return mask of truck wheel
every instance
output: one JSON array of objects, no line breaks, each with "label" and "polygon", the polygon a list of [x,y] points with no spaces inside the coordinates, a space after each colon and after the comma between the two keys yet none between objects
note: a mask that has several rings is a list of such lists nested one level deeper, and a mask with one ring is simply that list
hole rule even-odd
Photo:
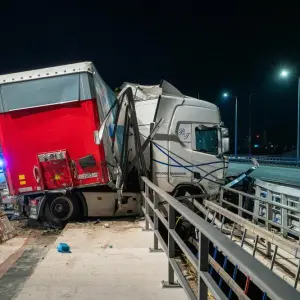
[{"label": "truck wheel", "polygon": [[78,199],[72,199],[66,196],[58,196],[48,201],[47,202],[45,206],[45,216],[48,221],[52,222],[57,225],[63,226],[65,224],[69,221],[74,220],[78,215],[79,210],[79,206],[77,200]]}]

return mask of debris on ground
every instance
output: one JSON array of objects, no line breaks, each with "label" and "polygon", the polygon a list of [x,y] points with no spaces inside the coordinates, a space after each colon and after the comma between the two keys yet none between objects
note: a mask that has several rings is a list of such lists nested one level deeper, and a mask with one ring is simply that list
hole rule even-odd
[{"label": "debris on ground", "polygon": [[62,231],[58,228],[48,228],[44,230],[43,229],[42,235],[50,235],[55,234],[53,235],[57,234],[57,235]]},{"label": "debris on ground", "polygon": [[111,248],[109,249],[113,248],[113,246],[108,244],[106,244],[100,247],[104,249]]},{"label": "debris on ground", "polygon": [[109,228],[115,231],[122,231],[129,230],[133,228],[139,228],[141,227],[140,223],[136,222],[135,222],[133,218],[129,219],[130,220],[119,219],[118,221],[114,221],[105,219],[105,220],[101,219],[100,218],[101,222],[97,224],[95,224],[95,219],[93,220],[87,220],[84,222],[70,222],[66,225],[68,229],[76,228],[77,230],[80,228],[84,229],[88,228],[94,230],[98,230],[99,226],[103,228]]},{"label": "debris on ground", "polygon": [[71,253],[70,248],[70,246],[68,244],[64,243],[59,243],[57,247],[58,252],[63,253]]},{"label": "debris on ground", "polygon": [[3,211],[0,211],[0,244],[12,238],[17,235],[16,231],[8,219],[6,215]]},{"label": "debris on ground", "polygon": [[[197,272],[194,267],[190,262],[185,255],[183,255],[181,256],[176,258],[176,261],[189,285],[197,297],[198,293],[198,277]],[[208,291],[208,299],[211,300],[215,300],[215,297],[210,293],[212,292]]]},{"label": "debris on ground", "polygon": [[94,222],[94,224],[98,224],[102,222],[100,221],[102,220],[98,219]]},{"label": "debris on ground", "polygon": [[47,223],[43,223],[35,220],[27,219],[22,219],[18,220],[11,220],[10,222],[16,231],[17,235],[21,237],[35,237],[43,235],[52,236],[50,235],[56,236],[60,234],[61,230],[61,228],[53,226],[53,225]]}]

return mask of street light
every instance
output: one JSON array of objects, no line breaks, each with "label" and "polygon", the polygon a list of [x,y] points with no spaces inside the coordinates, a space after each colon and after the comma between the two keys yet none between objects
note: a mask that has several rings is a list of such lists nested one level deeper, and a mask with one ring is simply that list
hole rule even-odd
[{"label": "street light", "polygon": [[256,93],[252,93],[250,94],[249,95],[249,131],[248,135],[249,135],[248,139],[249,143],[249,156],[251,156],[252,148],[252,127],[251,129],[252,125],[252,114],[251,116],[252,112],[251,108],[252,100],[252,96],[256,95]]},{"label": "street light", "polygon": [[230,96],[234,98],[235,98],[235,137],[234,152],[235,158],[237,155],[237,125],[238,115],[237,117],[238,109],[238,103],[237,96],[230,95],[229,93],[223,93],[223,97],[226,98],[230,97]]},{"label": "street light", "polygon": [[285,78],[289,76],[289,71],[284,69],[282,71],[281,69],[280,76],[280,77]]},{"label": "street light", "polygon": [[297,149],[296,147],[297,162],[298,164],[300,157],[300,77],[295,75],[288,70],[286,69],[282,69],[279,74],[281,78],[287,78],[290,76],[297,77],[298,81],[298,106],[297,123]]}]

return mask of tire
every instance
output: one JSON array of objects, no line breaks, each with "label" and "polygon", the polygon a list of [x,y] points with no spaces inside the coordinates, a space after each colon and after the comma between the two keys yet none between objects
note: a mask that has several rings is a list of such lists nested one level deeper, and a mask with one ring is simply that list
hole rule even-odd
[{"label": "tire", "polygon": [[45,205],[45,216],[48,221],[58,226],[63,226],[70,221],[74,220],[77,218],[79,211],[79,206],[78,202],[76,198],[71,198],[67,196],[59,195],[60,196],[56,196],[51,199],[47,199],[47,201]]}]

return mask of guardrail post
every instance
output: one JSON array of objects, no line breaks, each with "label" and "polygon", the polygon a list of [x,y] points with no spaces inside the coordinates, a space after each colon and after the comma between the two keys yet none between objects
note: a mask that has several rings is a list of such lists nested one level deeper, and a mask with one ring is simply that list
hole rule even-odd
[{"label": "guardrail post", "polygon": [[162,287],[164,288],[168,288],[181,287],[179,283],[175,281],[175,273],[173,268],[170,262],[170,259],[174,259],[175,257],[175,241],[171,234],[170,233],[170,229],[175,229],[176,221],[176,212],[174,208],[170,205],[169,204],[168,215],[168,254],[167,252],[168,258],[168,282],[162,281]]},{"label": "guardrail post", "polygon": [[154,209],[153,213],[154,219],[154,247],[149,249],[151,253],[152,252],[163,252],[163,250],[162,249],[158,247],[158,239],[155,233],[158,229],[158,217],[155,210],[158,209],[158,196],[154,191],[153,193]]},{"label": "guardrail post", "polygon": [[[266,203],[266,227],[268,231],[271,231],[272,226],[270,226],[272,225],[268,222],[273,220],[273,215],[272,204]],[[271,256],[271,244],[270,242],[266,242],[266,256]],[[267,198],[269,201],[273,201],[273,192],[269,190],[268,189],[268,194]]]},{"label": "guardrail post", "polygon": [[[243,195],[239,194],[239,204],[238,202],[239,208],[243,208]],[[238,209],[238,215],[242,217],[242,210]]]},{"label": "guardrail post", "polygon": [[295,277],[294,288],[297,288],[298,283],[300,275],[300,259],[298,262],[298,266],[296,276]]},{"label": "guardrail post", "polygon": [[221,186],[220,195],[220,204],[222,207],[223,196],[224,198],[224,190]]},{"label": "guardrail post", "polygon": [[[152,231],[152,230],[149,226],[149,221],[148,223],[147,217],[149,217],[149,205],[147,199],[144,199],[145,211],[145,228],[143,228],[143,231]],[[146,183],[145,186],[145,194],[146,198],[150,199],[149,198],[150,194],[150,189],[148,185]]]},{"label": "guardrail post", "polygon": [[[254,211],[253,221],[257,224],[259,219],[255,216],[259,216],[260,205],[260,201],[255,199],[254,202],[254,209],[253,213]],[[255,196],[260,198],[261,196],[261,187],[260,187],[256,185]]]},{"label": "guardrail post", "polygon": [[201,275],[204,272],[208,272],[209,266],[208,258],[209,256],[209,241],[207,237],[202,233],[199,234],[198,257],[198,299],[200,300],[207,299],[208,297],[208,290],[206,285]]},{"label": "guardrail post", "polygon": [[[162,218],[156,209],[154,209],[162,223],[168,231],[168,246],[161,237],[157,235],[161,245],[166,251],[168,259],[168,281],[162,285],[168,287],[180,286],[175,284],[175,273],[190,300],[196,298],[183,271],[177,263],[175,258],[177,247],[181,249],[187,259],[195,268],[198,272],[197,276],[199,284],[197,288],[198,293],[197,297],[202,300],[208,298],[208,289],[216,299],[225,299],[224,292],[219,288],[217,283],[209,273],[209,260],[213,264],[209,255],[209,243],[212,243],[216,248],[218,247],[225,257],[227,256],[230,262],[234,266],[234,271],[231,279],[224,276],[222,281],[227,283],[230,291],[227,298],[230,299],[236,291],[240,291],[241,298],[247,298],[247,295],[242,295],[243,291],[236,281],[238,269],[246,276],[251,276],[251,281],[261,290],[272,299],[299,299],[299,293],[288,283],[282,278],[273,275],[272,271],[252,257],[248,254],[234,242],[225,237],[220,231],[183,205],[176,199],[153,184],[146,177],[142,178],[157,195],[161,199],[168,203],[168,219]],[[198,244],[198,260],[179,235],[175,232],[176,218],[177,214],[184,215],[184,218],[194,226],[199,231]],[[253,257],[257,248],[259,231],[255,231],[256,236]],[[263,199],[270,203],[271,208],[276,205],[283,206]],[[296,275],[300,277],[300,264]],[[288,210],[296,211],[298,210],[289,206]],[[154,228],[154,224],[148,219],[149,224]],[[226,273],[226,270],[222,270],[218,263],[219,270]],[[150,209],[155,206],[150,202]],[[249,223],[249,231],[253,229]],[[212,207],[214,203],[209,203]],[[146,193],[143,194],[146,199]],[[218,211],[222,212],[220,207]],[[267,218],[263,218],[268,222]],[[237,216],[233,219],[236,220]]]},{"label": "guardrail post", "polygon": [[[220,193],[219,201],[218,201],[220,206],[222,207],[222,205],[224,197],[224,190],[221,186]],[[222,217],[219,213],[218,217],[219,221],[221,221]]]},{"label": "guardrail post", "polygon": [[[283,208],[281,208],[281,225],[285,227],[283,228],[282,229],[282,233],[285,238],[288,236],[288,231],[284,228],[287,228],[289,224],[288,219],[288,210]],[[288,206],[287,205],[287,196],[283,194],[281,196],[281,204]]]}]

